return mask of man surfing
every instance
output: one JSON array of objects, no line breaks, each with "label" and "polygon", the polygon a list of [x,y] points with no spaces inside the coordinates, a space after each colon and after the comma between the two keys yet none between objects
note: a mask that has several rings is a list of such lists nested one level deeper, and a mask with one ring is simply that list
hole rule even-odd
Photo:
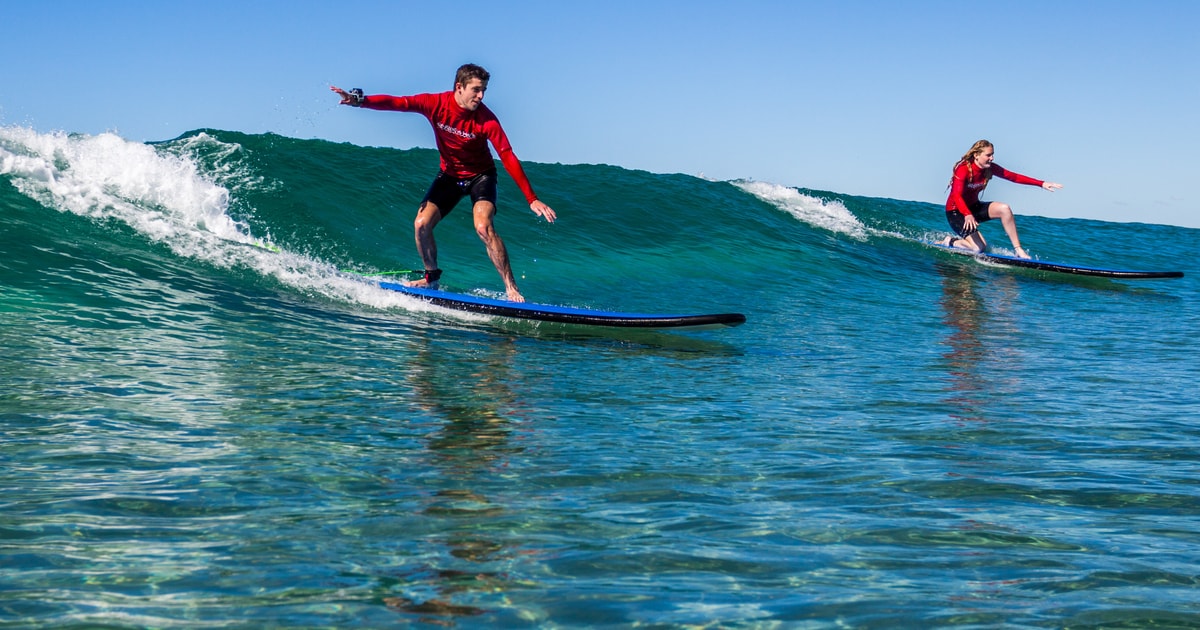
[{"label": "man surfing", "polygon": [[506,170],[524,194],[532,212],[552,223],[556,218],[555,212],[537,197],[496,116],[482,103],[491,74],[476,64],[466,64],[457,69],[454,90],[435,94],[419,94],[411,96],[365,95],[358,89],[347,92],[333,85],[330,89],[341,97],[341,104],[386,111],[416,112],[425,116],[433,127],[440,156],[440,169],[420,205],[414,223],[416,245],[424,266],[424,277],[406,284],[410,286],[437,289],[441,272],[437,264],[437,249],[432,230],[466,195],[471,198],[475,229],[505,285],[508,299],[515,302],[525,301],[516,284],[505,245],[493,226],[496,211],[496,168],[487,144],[490,140]]}]

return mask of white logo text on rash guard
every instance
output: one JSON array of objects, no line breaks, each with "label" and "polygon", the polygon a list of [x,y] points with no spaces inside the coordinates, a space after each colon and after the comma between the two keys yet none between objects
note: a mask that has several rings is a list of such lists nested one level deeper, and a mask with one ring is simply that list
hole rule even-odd
[{"label": "white logo text on rash guard", "polygon": [[459,130],[440,122],[437,123],[438,128],[448,133],[467,139],[473,139],[477,136],[475,134]]}]

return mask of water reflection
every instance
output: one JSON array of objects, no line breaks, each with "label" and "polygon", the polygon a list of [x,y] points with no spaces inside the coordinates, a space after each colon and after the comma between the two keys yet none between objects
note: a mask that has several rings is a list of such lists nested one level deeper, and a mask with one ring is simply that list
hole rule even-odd
[{"label": "water reflection", "polygon": [[520,554],[511,541],[485,535],[490,525],[510,511],[487,493],[502,475],[511,456],[521,450],[510,443],[514,425],[511,416],[521,403],[512,386],[516,378],[512,368],[518,352],[514,340],[491,336],[474,341],[442,336],[428,338],[415,355],[407,383],[421,408],[442,420],[440,429],[428,437],[427,447],[431,457],[430,467],[438,473],[422,513],[432,521],[430,541],[442,547],[431,554],[435,559],[400,576],[405,593],[383,599],[386,605],[398,611],[420,615],[425,623],[455,625],[455,618],[479,616],[490,612],[478,603],[513,589],[517,584],[506,572],[498,570]]},{"label": "water reflection", "polygon": [[958,265],[938,264],[936,268],[942,278],[942,293],[940,304],[943,310],[943,322],[951,332],[942,342],[945,347],[942,357],[948,367],[948,395],[945,401],[960,411],[954,417],[966,420],[982,420],[980,409],[984,401],[990,399],[985,366],[991,353],[983,333],[992,323],[991,314],[979,293],[979,280],[970,270]]}]

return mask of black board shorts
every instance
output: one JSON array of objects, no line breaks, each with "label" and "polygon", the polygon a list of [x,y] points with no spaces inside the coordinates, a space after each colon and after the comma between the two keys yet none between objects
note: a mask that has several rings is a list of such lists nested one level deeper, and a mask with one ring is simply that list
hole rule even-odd
[{"label": "black board shorts", "polygon": [[495,205],[497,197],[497,170],[493,170],[468,178],[455,178],[442,171],[438,173],[422,201],[422,207],[427,201],[436,205],[443,216],[449,213],[459,202],[464,196],[470,196],[473,206],[477,201],[486,200]]},{"label": "black board shorts", "polygon": [[[953,210],[946,213],[948,223],[954,232],[960,237],[965,238],[977,231],[977,227],[966,231],[964,227],[965,216],[957,210]],[[991,202],[984,201],[980,201],[970,205],[971,213],[980,224],[989,220],[988,209]]]}]

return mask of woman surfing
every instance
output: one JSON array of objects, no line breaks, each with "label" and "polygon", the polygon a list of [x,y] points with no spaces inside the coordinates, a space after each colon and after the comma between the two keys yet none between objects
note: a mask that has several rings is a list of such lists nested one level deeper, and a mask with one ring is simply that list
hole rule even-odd
[{"label": "woman surfing", "polygon": [[1030,255],[1021,247],[1013,213],[1009,205],[1002,202],[980,201],[979,196],[987,186],[993,175],[1016,183],[1039,186],[1051,192],[1063,188],[1061,184],[1039,180],[1005,169],[994,163],[994,147],[991,142],[981,139],[973,144],[971,148],[954,166],[946,208],[947,221],[958,238],[950,235],[941,241],[940,245],[969,249],[982,254],[987,248],[987,243],[978,229],[980,223],[999,218],[1014,248],[1017,257],[1028,259]]}]

